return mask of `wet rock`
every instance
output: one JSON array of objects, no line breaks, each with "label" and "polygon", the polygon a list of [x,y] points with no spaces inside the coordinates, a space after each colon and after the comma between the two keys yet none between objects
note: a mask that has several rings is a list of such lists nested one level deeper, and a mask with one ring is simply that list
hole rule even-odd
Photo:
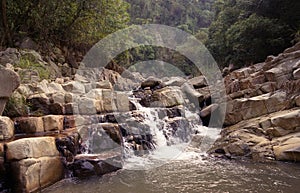
[{"label": "wet rock", "polygon": [[6,117],[0,116],[0,140],[6,140],[12,138],[14,135],[14,122],[8,117]]},{"label": "wet rock", "polygon": [[[83,146],[85,146],[87,152],[97,153],[101,153],[105,151],[112,150],[116,148],[121,148],[123,144],[120,128],[118,124],[106,123],[96,123],[88,124],[80,123],[81,127],[79,130],[78,130],[83,140]],[[76,125],[79,121],[81,120],[76,120]],[[84,120],[80,121],[83,122]]]},{"label": "wet rock", "polygon": [[101,176],[102,175],[116,171],[122,168],[121,154],[116,152],[111,152],[113,153],[104,153],[96,155],[80,155],[76,156],[74,163],[70,166],[70,168],[73,172],[74,177],[84,178],[95,175]]},{"label": "wet rock", "polygon": [[227,153],[231,154],[229,155],[240,156],[244,156],[248,154],[249,152],[250,154],[250,150],[247,144],[239,143],[233,143],[229,144],[226,148]]},{"label": "wet rock", "polygon": [[170,144],[174,143],[173,140],[174,139],[179,139],[183,142],[187,142],[190,140],[191,136],[191,128],[187,119],[183,117],[175,117],[167,120],[167,127],[164,134]]},{"label": "wet rock", "polygon": [[56,145],[58,150],[61,154],[63,159],[64,159],[64,164],[67,165],[71,163],[73,163],[74,160],[76,155],[81,152],[82,149],[81,144],[81,139],[80,134],[75,131],[70,131],[72,132],[64,132],[63,134],[56,138]]}]

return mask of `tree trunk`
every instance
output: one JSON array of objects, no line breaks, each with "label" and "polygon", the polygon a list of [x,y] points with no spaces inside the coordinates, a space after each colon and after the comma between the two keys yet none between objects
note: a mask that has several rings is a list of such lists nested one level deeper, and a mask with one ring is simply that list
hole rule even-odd
[{"label": "tree trunk", "polygon": [[5,37],[6,38],[5,42],[8,46],[12,46],[13,44],[11,36],[10,31],[8,24],[7,17],[6,0],[2,0],[1,8],[2,16],[2,23],[4,31]]}]

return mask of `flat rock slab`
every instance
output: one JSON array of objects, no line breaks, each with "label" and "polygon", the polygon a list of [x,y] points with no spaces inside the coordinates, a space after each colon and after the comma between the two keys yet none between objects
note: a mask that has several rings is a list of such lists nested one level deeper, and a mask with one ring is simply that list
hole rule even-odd
[{"label": "flat rock slab", "polygon": [[50,157],[59,156],[59,152],[56,148],[55,139],[54,137],[33,137],[31,138],[26,138],[13,141],[6,144],[7,149],[6,156],[7,160],[9,161],[20,160],[24,159],[29,158]]}]

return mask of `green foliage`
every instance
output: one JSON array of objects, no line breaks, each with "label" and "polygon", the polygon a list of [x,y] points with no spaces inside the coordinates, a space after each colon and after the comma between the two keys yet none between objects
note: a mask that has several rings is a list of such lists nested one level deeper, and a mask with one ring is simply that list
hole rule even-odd
[{"label": "green foliage", "polygon": [[[19,63],[15,64],[15,67],[20,67],[18,68],[33,70],[37,72],[41,80],[42,79],[49,79],[50,77],[50,73],[49,69],[45,66],[35,61],[29,56],[23,56],[22,58],[21,56]],[[25,78],[24,77],[24,75],[20,74],[21,79]]]},{"label": "green foliage", "polygon": [[290,39],[284,34],[289,34],[289,27],[284,24],[278,24],[278,20],[267,18],[253,14],[248,18],[244,20],[239,21],[232,25],[230,27],[226,32],[226,46],[232,49],[233,56],[231,56],[230,61],[231,63],[248,65],[254,62],[263,61],[267,55],[274,53],[278,53],[282,51],[287,45],[286,39]]},{"label": "green foliage", "polygon": [[47,42],[51,41],[56,43],[71,44],[92,44],[107,35],[126,26],[126,24],[129,20],[129,17],[127,13],[128,4],[121,0],[84,0],[80,1],[76,0],[54,0],[50,1],[42,0],[7,0],[7,15],[9,27],[11,32],[14,37],[19,36],[28,36],[34,39],[38,42],[43,41]]},{"label": "green foliage", "polygon": [[136,0],[125,0],[131,4],[131,8],[129,9],[129,13],[131,17],[131,23],[136,24],[142,24],[151,23],[162,24],[170,26],[177,27],[191,33],[196,33],[201,28],[206,28],[209,26],[213,19],[212,5],[215,0],[158,0],[154,1]]},{"label": "green foliage", "polygon": [[221,66],[225,66],[232,63],[236,66],[242,66],[263,61],[267,55],[271,54],[276,55],[291,45],[292,40],[297,41],[297,30],[300,26],[300,13],[299,15],[300,4],[300,0],[291,0],[287,1],[279,0],[267,0],[263,1],[259,0],[217,0],[215,4],[215,19],[209,29],[209,37],[206,43],[214,57]]}]

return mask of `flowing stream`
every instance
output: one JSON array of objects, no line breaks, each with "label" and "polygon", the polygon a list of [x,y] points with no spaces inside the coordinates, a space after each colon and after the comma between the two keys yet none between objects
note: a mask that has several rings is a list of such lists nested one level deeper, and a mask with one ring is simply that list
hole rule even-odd
[{"label": "flowing stream", "polygon": [[[205,154],[206,149],[205,144],[209,145],[217,136],[218,130],[201,126],[196,124],[192,125],[193,128],[191,134],[198,130],[197,135],[192,135],[192,139],[186,142],[179,140],[180,136],[175,137],[166,139],[166,130],[168,126],[164,119],[160,119],[157,110],[152,108],[143,108],[137,104],[138,110],[145,114],[145,119],[143,123],[149,125],[150,129],[156,148],[145,155],[136,155],[130,148],[126,148],[123,169],[116,172],[99,177],[91,177],[87,179],[83,179],[71,178],[63,180],[48,188],[42,191],[44,193],[128,193],[174,193],[231,192],[235,192],[239,193],[246,192],[257,192],[261,193],[270,192],[295,193],[300,192],[300,165],[291,163],[256,163],[248,161],[238,161],[213,158]],[[189,119],[195,115],[193,112],[185,111],[185,118]],[[125,148],[130,145],[125,142]],[[179,131],[180,135],[185,132]],[[167,143],[172,141],[171,145]],[[202,139],[205,135],[205,140]]]},{"label": "flowing stream", "polygon": [[186,153],[183,157],[162,166],[148,170],[131,170],[123,169],[117,172],[99,177],[93,177],[89,179],[80,180],[76,179],[67,179],[62,181],[43,191],[45,193],[121,193],[178,193],[227,192],[234,192],[238,193],[245,192],[256,192],[263,193],[268,192],[297,193],[300,189],[300,166],[292,163],[278,163],[266,164],[246,162],[241,162],[221,160],[217,160],[210,158],[203,157],[196,153]]}]

